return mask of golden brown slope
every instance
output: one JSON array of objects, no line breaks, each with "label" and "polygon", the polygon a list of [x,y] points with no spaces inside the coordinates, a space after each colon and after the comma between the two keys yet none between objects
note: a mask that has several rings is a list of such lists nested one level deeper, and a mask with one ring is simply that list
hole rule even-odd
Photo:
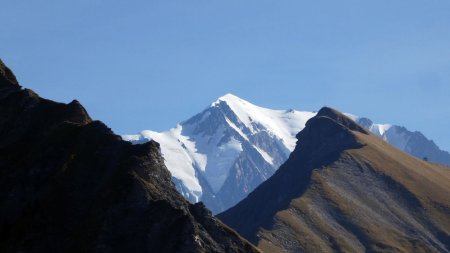
[{"label": "golden brown slope", "polygon": [[[343,115],[326,107],[320,111],[317,117],[308,122],[307,127],[298,135],[299,144],[289,159],[272,178],[258,188],[246,199],[233,208],[218,217],[257,244],[264,252],[449,252],[450,238],[450,169],[419,160],[400,151],[364,130]],[[250,208],[260,211],[251,214]],[[253,214],[252,219],[245,216]]]}]

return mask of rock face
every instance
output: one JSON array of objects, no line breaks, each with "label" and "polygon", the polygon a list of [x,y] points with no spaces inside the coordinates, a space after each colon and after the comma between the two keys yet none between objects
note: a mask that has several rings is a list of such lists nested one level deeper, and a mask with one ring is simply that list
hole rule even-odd
[{"label": "rock face", "polygon": [[194,205],[187,202],[176,190],[160,154],[159,145],[153,141],[140,145],[134,145],[121,139],[101,122],[92,120],[82,106],[76,101],[66,104],[58,103],[41,98],[31,90],[21,88],[10,70],[0,61],[0,252],[258,252],[256,248],[218,220],[200,203]]},{"label": "rock face", "polygon": [[426,162],[413,157],[395,148],[340,113],[330,108],[322,108],[315,117],[308,121],[305,128],[297,136],[299,143],[289,158],[272,177],[260,185],[244,200],[218,217],[266,252],[450,252],[450,168]]}]

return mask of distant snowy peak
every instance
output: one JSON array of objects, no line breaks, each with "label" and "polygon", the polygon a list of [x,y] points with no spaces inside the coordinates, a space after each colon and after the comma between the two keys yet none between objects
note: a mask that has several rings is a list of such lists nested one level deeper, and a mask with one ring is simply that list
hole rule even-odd
[{"label": "distant snowy peak", "polygon": [[414,133],[409,131],[406,128],[389,124],[379,124],[373,123],[370,119],[362,117],[363,118],[358,118],[357,122],[364,127],[369,130],[374,134],[381,138],[400,149],[405,151],[405,148],[411,135]]},{"label": "distant snowy peak", "polygon": [[273,110],[260,107],[253,104],[232,94],[227,94],[211,104],[211,106],[199,114],[186,121],[181,124],[183,129],[181,135],[188,136],[191,141],[195,142],[195,150],[192,155],[198,152],[206,155],[206,166],[201,170],[209,183],[214,192],[219,191],[225,181],[231,166],[239,155],[243,150],[243,143],[253,149],[268,163],[274,166],[278,166],[281,161],[275,162],[276,158],[271,157],[269,147],[260,141],[262,135],[266,135],[270,138],[279,141],[281,146],[284,148],[286,156],[295,148],[295,136],[304,126],[307,120],[312,117],[314,113],[289,110]]},{"label": "distant snowy peak", "polygon": [[441,149],[431,140],[425,137],[421,132],[415,131],[410,131],[404,127],[388,124],[379,124],[373,123],[370,119],[362,117],[357,119],[357,122],[369,130],[373,133],[397,148],[420,159],[427,159],[434,162],[446,165],[450,165],[450,153]]}]

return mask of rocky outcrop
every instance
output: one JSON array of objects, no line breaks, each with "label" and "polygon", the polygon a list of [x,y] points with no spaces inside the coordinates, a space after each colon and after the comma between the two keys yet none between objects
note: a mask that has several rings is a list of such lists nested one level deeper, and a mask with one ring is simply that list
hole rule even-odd
[{"label": "rocky outcrop", "polygon": [[218,220],[201,204],[191,205],[176,191],[160,153],[159,144],[153,141],[140,145],[134,145],[124,141],[101,122],[92,120],[77,100],[67,104],[53,102],[42,98],[32,91],[20,87],[11,71],[1,63],[0,72],[0,252],[257,252],[256,248]]}]

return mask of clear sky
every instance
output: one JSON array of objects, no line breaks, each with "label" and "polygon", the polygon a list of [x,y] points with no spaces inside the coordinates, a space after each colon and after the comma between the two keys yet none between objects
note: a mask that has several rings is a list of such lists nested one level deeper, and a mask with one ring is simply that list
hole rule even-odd
[{"label": "clear sky", "polygon": [[37,91],[40,95],[57,101],[68,102],[75,98],[83,104],[94,118],[102,120],[119,134],[134,133],[144,129],[165,130],[199,112],[225,93],[233,93],[255,104],[276,109],[316,110],[325,105],[358,115],[368,117],[379,123],[392,123],[406,126],[411,130],[419,130],[443,148],[450,151],[450,0],[410,0],[406,1],[384,0],[371,1],[351,0],[308,1],[296,0],[271,1],[261,0],[248,1],[236,0],[217,1],[175,0],[110,1],[102,0],[45,0],[41,1],[2,1],[0,12],[2,23],[0,30],[0,57],[13,69],[22,85]]}]

